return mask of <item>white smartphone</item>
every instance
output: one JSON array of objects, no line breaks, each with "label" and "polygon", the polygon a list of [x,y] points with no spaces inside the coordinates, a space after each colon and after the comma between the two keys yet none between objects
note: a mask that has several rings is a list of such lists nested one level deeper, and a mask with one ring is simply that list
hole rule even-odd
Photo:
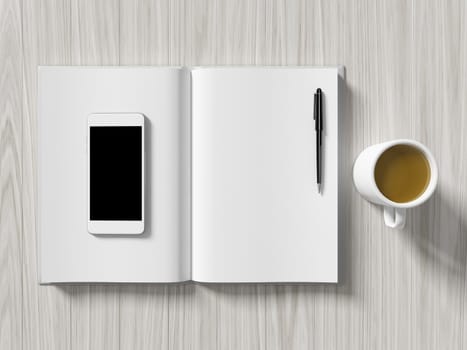
[{"label": "white smartphone", "polygon": [[145,171],[144,128],[144,116],[140,114],[129,114],[118,113],[114,114],[92,114],[88,116],[88,145],[87,149],[88,159],[88,232],[94,234],[141,234],[144,230],[144,175]]}]

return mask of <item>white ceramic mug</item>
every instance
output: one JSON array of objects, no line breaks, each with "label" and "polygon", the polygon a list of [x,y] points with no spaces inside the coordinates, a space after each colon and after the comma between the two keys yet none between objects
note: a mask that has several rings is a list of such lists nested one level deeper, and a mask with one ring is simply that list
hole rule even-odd
[{"label": "white ceramic mug", "polygon": [[[438,177],[438,170],[436,162],[432,154],[427,147],[417,141],[406,139],[400,139],[377,144],[369,147],[362,151],[354,163],[353,173],[354,183],[357,189],[364,198],[371,202],[384,206],[384,220],[387,226],[394,228],[400,228],[404,227],[406,219],[406,209],[417,206],[428,200],[433,193],[437,185]],[[384,196],[377,186],[375,179],[375,167],[378,160],[383,153],[388,149],[397,145],[408,145],[420,150],[427,160],[430,168],[430,180],[423,193],[413,200],[408,202],[401,203],[395,202]]]}]

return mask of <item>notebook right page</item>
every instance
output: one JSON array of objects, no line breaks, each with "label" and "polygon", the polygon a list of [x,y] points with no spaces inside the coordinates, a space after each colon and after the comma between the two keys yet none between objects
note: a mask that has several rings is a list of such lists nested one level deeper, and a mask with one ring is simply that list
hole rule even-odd
[{"label": "notebook right page", "polygon": [[[194,280],[202,282],[337,282],[338,234],[338,68],[278,68],[254,67],[243,68],[226,67],[222,68],[195,68],[192,73],[192,272]],[[322,195],[317,193],[315,132],[313,116],[313,95],[318,87],[324,92],[323,169]]]}]

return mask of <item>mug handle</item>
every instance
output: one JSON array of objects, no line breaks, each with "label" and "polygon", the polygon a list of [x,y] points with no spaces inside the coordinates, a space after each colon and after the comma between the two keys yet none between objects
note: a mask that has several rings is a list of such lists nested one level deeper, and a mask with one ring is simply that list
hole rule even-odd
[{"label": "mug handle", "polygon": [[395,228],[402,228],[405,226],[406,218],[406,209],[404,208],[396,208],[384,206],[384,219],[385,223],[388,227]]}]

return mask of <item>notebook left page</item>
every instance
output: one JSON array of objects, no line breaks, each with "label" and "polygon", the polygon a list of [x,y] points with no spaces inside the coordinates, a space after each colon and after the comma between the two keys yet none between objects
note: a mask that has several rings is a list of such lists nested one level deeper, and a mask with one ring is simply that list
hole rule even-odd
[{"label": "notebook left page", "polygon": [[[140,282],[145,283],[185,281],[191,279],[190,204],[190,72],[178,67],[153,68],[149,67],[39,67],[38,128],[38,230],[39,282],[44,283]],[[145,232],[140,235],[92,235],[87,230],[87,116],[93,113],[139,113],[145,116]]]}]

